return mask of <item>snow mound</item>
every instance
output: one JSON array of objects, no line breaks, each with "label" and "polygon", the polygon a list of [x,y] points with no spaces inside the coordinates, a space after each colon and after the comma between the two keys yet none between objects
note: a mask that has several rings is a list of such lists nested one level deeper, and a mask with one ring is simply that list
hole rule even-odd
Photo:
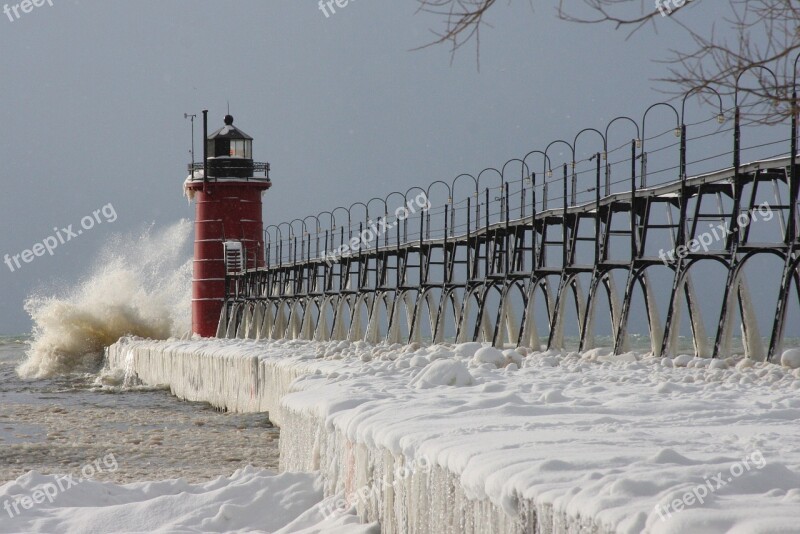
[{"label": "snow mound", "polygon": [[310,509],[286,526],[273,534],[380,534],[380,528],[377,524],[363,525],[359,523],[354,505],[343,511],[340,506],[343,501],[343,497],[341,493],[327,498],[318,505]]},{"label": "snow mound", "polygon": [[426,367],[421,373],[411,380],[410,385],[420,389],[425,389],[440,386],[468,386],[474,384],[474,378],[464,364],[458,361],[452,360],[437,360]]},{"label": "snow mound", "polygon": [[484,347],[481,343],[475,342],[466,343],[460,344],[455,347],[455,354],[459,357],[465,359],[471,359],[475,354],[479,350]]},{"label": "snow mound", "polygon": [[548,390],[541,395],[540,400],[547,404],[552,404],[566,402],[571,400],[570,398],[564,395],[561,391],[557,390]]},{"label": "snow mound", "polygon": [[499,368],[505,366],[506,363],[506,359],[503,353],[499,350],[493,347],[483,347],[475,352],[472,362],[477,365],[487,363],[492,364]]},{"label": "snow mound", "polygon": [[796,369],[800,368],[800,348],[792,348],[784,351],[781,357],[781,365],[792,369]]},{"label": "snow mound", "polygon": [[454,352],[445,348],[441,347],[435,347],[428,355],[428,359],[431,361],[442,359],[452,359],[454,355]]},{"label": "snow mound", "polygon": [[661,450],[655,455],[650,458],[650,461],[657,464],[693,465],[697,463],[682,455],[672,449],[667,448]]},{"label": "snow mound", "polygon": [[504,356],[506,361],[506,365],[510,365],[514,364],[518,367],[521,365],[524,358],[523,354],[517,350],[512,349],[508,349],[501,352]]},{"label": "snow mound", "polygon": [[426,367],[430,363],[429,359],[422,355],[416,355],[411,358],[409,363],[411,367]]}]

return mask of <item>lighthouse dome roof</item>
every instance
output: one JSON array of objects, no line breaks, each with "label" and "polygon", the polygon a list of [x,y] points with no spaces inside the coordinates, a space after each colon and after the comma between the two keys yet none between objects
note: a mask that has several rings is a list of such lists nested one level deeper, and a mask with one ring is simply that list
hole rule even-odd
[{"label": "lighthouse dome roof", "polygon": [[212,140],[221,138],[226,139],[253,140],[253,138],[233,125],[233,117],[228,114],[225,118],[225,126],[216,131],[208,136],[208,140]]}]

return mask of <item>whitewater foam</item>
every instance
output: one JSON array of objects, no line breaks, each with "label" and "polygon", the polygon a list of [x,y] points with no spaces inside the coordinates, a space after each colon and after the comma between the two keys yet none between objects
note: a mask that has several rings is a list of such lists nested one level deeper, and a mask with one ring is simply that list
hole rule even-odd
[{"label": "whitewater foam", "polygon": [[25,308],[34,321],[33,338],[26,359],[16,370],[23,378],[43,378],[78,372],[96,372],[102,362],[104,348],[126,334],[156,339],[166,339],[172,336],[181,336],[190,329],[191,277],[192,261],[186,257],[192,230],[191,221],[183,220],[162,230],[146,229],[141,236],[115,235],[99,255],[91,273],[78,284],[54,295],[40,291],[26,299]]}]

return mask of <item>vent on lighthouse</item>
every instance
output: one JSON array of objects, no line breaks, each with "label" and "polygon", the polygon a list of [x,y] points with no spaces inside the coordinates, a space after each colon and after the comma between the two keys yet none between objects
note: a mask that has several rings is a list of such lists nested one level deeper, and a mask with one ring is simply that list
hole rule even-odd
[{"label": "vent on lighthouse", "polygon": [[238,241],[226,241],[224,244],[224,252],[226,271],[227,275],[240,275],[244,270],[244,250],[242,242]]}]

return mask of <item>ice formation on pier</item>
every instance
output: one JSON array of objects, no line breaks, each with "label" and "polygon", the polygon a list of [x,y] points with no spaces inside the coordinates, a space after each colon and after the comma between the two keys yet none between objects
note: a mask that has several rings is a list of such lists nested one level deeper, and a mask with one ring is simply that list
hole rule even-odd
[{"label": "ice formation on pier", "polygon": [[[237,411],[266,411],[281,428],[281,469],[322,472],[326,496],[341,496],[345,505],[355,504],[362,519],[380,522],[383,532],[564,532],[679,533],[695,531],[790,532],[800,521],[800,399],[800,369],[792,369],[789,350],[786,367],[737,357],[720,360],[686,357],[661,359],[633,353],[614,355],[600,348],[582,354],[489,349],[475,343],[426,345],[370,345],[364,342],[253,341],[244,339],[158,342],[125,339],[108,350],[111,367],[131,366],[143,382],[169,384],[176,395]],[[685,503],[687,494],[702,486],[711,487],[700,502]],[[724,484],[707,486],[717,476]]]}]

